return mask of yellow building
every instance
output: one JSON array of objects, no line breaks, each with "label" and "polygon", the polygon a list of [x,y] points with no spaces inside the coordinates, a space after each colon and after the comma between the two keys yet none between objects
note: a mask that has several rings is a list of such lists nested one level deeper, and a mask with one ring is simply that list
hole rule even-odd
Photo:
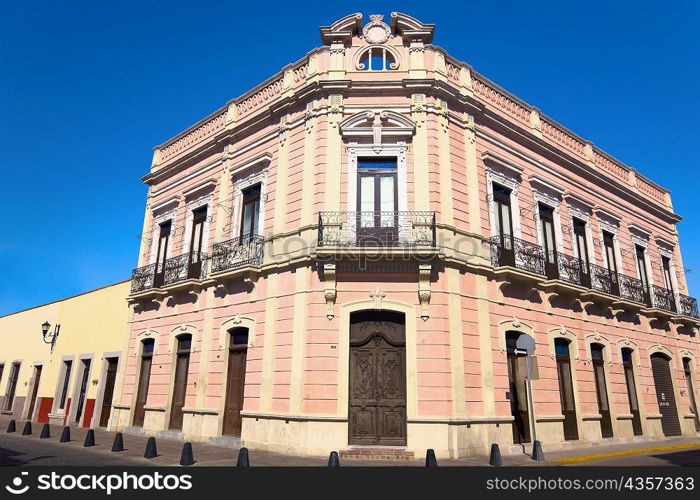
[{"label": "yellow building", "polygon": [[0,398],[0,411],[17,419],[29,419],[40,422],[77,425],[88,427],[107,426],[111,412],[112,396],[119,381],[123,364],[122,353],[124,348],[129,310],[125,298],[129,294],[130,282],[124,281],[74,296],[0,317]]}]

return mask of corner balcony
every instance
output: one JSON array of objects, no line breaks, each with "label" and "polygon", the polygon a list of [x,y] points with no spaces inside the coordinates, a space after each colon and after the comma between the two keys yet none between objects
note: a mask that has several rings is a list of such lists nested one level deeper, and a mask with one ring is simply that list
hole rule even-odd
[{"label": "corner balcony", "polygon": [[151,296],[160,296],[165,295],[167,291],[174,291],[188,286],[192,283],[202,281],[206,276],[209,257],[205,252],[191,252],[167,259],[157,270],[156,264],[152,264],[135,269],[132,273],[131,288],[131,298],[137,298]]},{"label": "corner balcony", "polygon": [[508,236],[496,236],[486,240],[491,246],[491,259],[495,274],[506,280],[528,281],[545,290],[558,294],[574,295],[584,303],[601,303],[609,306],[614,310],[623,310],[637,312],[694,326],[700,326],[700,318],[696,299],[672,291],[655,285],[646,286],[640,279],[618,273],[605,268],[559,252],[546,253],[541,246]]},{"label": "corner balcony", "polygon": [[257,272],[262,265],[263,257],[264,238],[259,235],[252,235],[233,239],[218,243],[213,246],[211,266],[211,276],[214,277],[224,278],[239,274],[245,271],[252,271]]},{"label": "corner balcony", "polygon": [[437,254],[435,212],[427,211],[385,211],[379,212],[366,211],[362,212],[323,212],[319,213],[317,255],[322,256],[372,256],[386,258],[394,256],[415,256],[419,258],[429,258]]}]

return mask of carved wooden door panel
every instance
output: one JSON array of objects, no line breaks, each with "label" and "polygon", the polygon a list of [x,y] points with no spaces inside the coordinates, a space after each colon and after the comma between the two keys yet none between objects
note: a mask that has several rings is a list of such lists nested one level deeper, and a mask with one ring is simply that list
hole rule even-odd
[{"label": "carved wooden door panel", "polygon": [[354,445],[373,445],[406,446],[406,387],[405,346],[403,338],[403,326],[381,321],[370,321],[351,325],[349,420],[349,444]]}]

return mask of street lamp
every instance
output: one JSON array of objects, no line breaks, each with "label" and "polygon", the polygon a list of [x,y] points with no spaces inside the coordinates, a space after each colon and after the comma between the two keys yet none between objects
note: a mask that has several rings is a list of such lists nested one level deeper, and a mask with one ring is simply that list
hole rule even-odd
[{"label": "street lamp", "polygon": [[51,352],[53,352],[54,347],[58,337],[59,336],[60,326],[59,324],[56,324],[53,332],[49,333],[49,328],[50,330],[51,324],[47,321],[42,324],[42,336],[44,342],[51,345]]}]

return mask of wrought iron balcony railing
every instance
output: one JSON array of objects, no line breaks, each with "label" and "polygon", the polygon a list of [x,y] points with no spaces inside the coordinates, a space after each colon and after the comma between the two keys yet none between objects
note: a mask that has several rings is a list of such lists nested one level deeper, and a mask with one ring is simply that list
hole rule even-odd
[{"label": "wrought iron balcony railing", "polygon": [[370,212],[323,212],[319,213],[318,247],[399,247],[436,246],[435,212],[422,211]]},{"label": "wrought iron balcony railing", "polygon": [[700,316],[698,308],[698,303],[696,298],[690,297],[682,294],[678,294],[678,305],[679,311],[678,311],[681,315],[698,318]]},{"label": "wrought iron balcony railing", "polygon": [[154,286],[155,263],[132,270],[131,287],[131,293],[138,293],[153,288]]},{"label": "wrought iron balcony railing", "polygon": [[651,285],[651,297],[653,306],[660,309],[673,312],[677,312],[675,296],[672,290],[654,285]]},{"label": "wrought iron balcony railing", "polygon": [[192,252],[164,260],[166,261],[157,267],[155,263],[135,269],[132,273],[131,289],[131,293],[139,293],[150,289],[173,284],[188,279],[202,279],[206,276],[208,256],[205,252]]},{"label": "wrought iron balcony railing", "polygon": [[632,277],[620,274],[618,274],[619,281],[620,295],[624,299],[640,303],[643,303],[649,306],[650,304],[650,299],[648,291],[648,286],[644,284],[642,280]]},{"label": "wrought iron balcony railing", "polygon": [[257,235],[252,235],[217,243],[213,246],[211,272],[216,273],[239,268],[251,265],[256,266],[262,265],[263,255],[264,237]]},{"label": "wrought iron balcony railing", "polygon": [[206,266],[208,258],[207,254],[203,252],[193,252],[184,254],[165,260],[163,276],[163,285],[168,285],[189,279],[203,279],[206,275]]},{"label": "wrought iron balcony railing", "polygon": [[541,246],[534,244],[507,235],[493,236],[488,240],[491,245],[491,254],[492,264],[494,267],[507,266],[513,267],[533,273],[545,275],[545,265],[544,252]]},{"label": "wrought iron balcony railing", "polygon": [[492,266],[496,267],[509,266],[543,276],[551,280],[558,280],[598,291],[637,303],[694,318],[700,318],[697,301],[695,298],[679,294],[665,288],[653,285],[649,287],[640,279],[618,273],[597,265],[585,262],[580,259],[557,252],[546,254],[541,246],[504,235],[490,238]]},{"label": "wrought iron balcony railing", "polygon": [[598,266],[594,264],[589,264],[591,272],[591,288],[598,291],[612,295],[619,295],[619,287],[618,274],[604,267]]}]

